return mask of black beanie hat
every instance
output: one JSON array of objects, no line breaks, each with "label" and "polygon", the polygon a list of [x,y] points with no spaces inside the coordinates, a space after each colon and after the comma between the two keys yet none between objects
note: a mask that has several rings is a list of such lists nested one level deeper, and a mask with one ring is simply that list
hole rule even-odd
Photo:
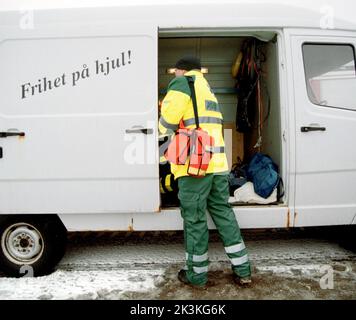
[{"label": "black beanie hat", "polygon": [[182,70],[186,70],[189,71],[195,69],[201,69],[201,64],[200,59],[194,56],[184,56],[184,57],[177,61],[176,65],[175,63],[175,68]]}]

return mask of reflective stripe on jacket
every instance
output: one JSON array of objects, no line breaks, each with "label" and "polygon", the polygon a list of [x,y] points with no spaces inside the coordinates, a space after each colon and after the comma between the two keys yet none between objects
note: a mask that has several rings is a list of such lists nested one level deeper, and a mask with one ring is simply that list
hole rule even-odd
[{"label": "reflective stripe on jacket", "polygon": [[[208,83],[201,72],[194,70],[186,73],[185,76],[192,76],[195,80],[195,87],[200,125],[203,130],[207,131],[210,136],[214,137],[216,150],[223,151],[214,154],[209,164],[207,173],[223,173],[228,172],[228,165],[226,155],[223,148],[225,145],[223,137],[223,117],[217,100]],[[176,77],[170,83],[168,87],[167,93],[162,103],[161,116],[159,123],[159,129],[162,134],[172,133],[178,129],[181,120],[183,120],[184,127],[189,128],[195,128],[195,123],[194,112],[188,82],[185,77]],[[177,165],[171,164],[171,169],[176,179],[183,176],[188,176],[187,172],[188,164],[182,165]]]}]

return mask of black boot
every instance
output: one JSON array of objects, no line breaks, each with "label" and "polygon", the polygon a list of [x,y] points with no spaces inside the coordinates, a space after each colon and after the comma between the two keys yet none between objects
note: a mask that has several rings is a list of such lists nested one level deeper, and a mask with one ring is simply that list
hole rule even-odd
[{"label": "black boot", "polygon": [[233,273],[233,279],[235,283],[242,287],[249,287],[253,284],[252,283],[251,277],[241,277],[236,274],[236,273]]},{"label": "black boot", "polygon": [[209,286],[213,286],[214,284],[213,282],[209,281],[208,280],[206,284],[199,285],[195,284],[193,284],[190,282],[189,281],[186,274],[186,270],[183,269],[178,272],[178,280],[183,283],[190,286],[190,287],[202,290],[206,290]]}]

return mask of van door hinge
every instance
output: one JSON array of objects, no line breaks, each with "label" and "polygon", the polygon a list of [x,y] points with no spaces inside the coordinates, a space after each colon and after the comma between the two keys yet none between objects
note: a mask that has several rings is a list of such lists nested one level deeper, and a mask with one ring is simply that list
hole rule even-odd
[{"label": "van door hinge", "polygon": [[283,131],[283,139],[286,143],[287,139],[287,135],[286,131]]}]

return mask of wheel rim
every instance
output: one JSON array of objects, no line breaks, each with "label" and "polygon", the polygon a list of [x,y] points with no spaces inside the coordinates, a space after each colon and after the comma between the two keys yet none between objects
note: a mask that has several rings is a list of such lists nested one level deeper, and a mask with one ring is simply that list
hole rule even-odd
[{"label": "wheel rim", "polygon": [[7,259],[16,264],[21,265],[28,264],[32,264],[41,258],[44,250],[44,242],[41,233],[33,226],[29,224],[25,223],[18,223],[10,226],[6,229],[2,236],[1,241],[1,247],[3,252]]}]

